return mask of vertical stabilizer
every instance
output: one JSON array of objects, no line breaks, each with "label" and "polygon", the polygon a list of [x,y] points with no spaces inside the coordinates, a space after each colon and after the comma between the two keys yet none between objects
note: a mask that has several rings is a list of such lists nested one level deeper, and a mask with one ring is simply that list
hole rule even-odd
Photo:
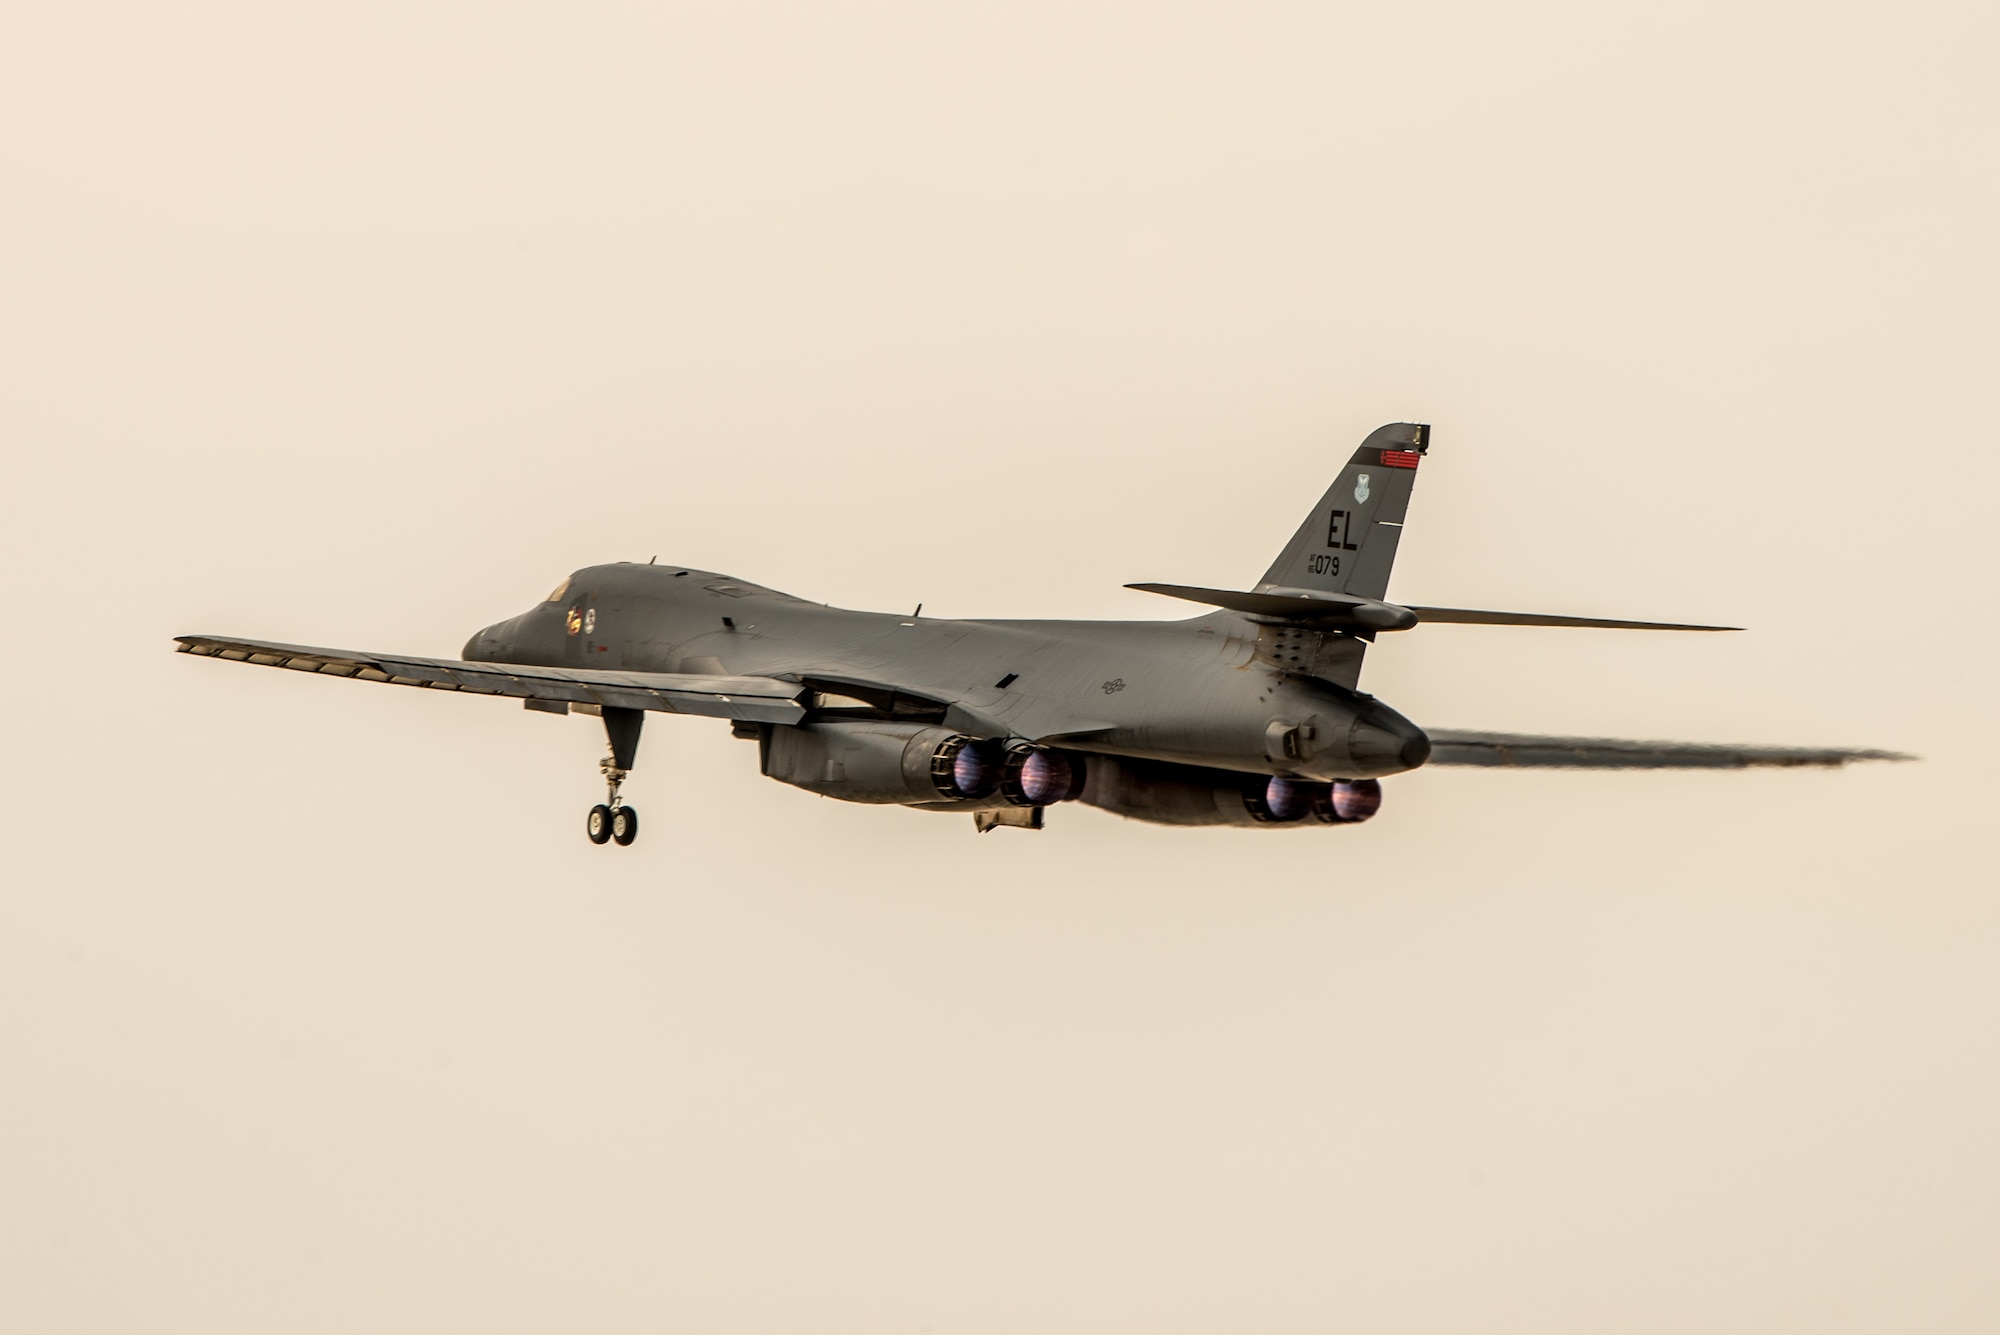
[{"label": "vertical stabilizer", "polygon": [[1399,423],[1382,426],[1369,435],[1258,585],[1258,589],[1282,588],[1344,594],[1375,600],[1384,599],[1417,469],[1428,448],[1430,429],[1427,424]]}]

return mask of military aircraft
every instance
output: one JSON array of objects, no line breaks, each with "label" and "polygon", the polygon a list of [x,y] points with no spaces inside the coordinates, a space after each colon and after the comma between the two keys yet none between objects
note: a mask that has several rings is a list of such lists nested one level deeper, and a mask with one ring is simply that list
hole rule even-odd
[{"label": "military aircraft", "polygon": [[735,736],[756,742],[762,774],[830,798],[972,815],[980,832],[1003,826],[1042,829],[1046,808],[1071,800],[1160,824],[1303,828],[1362,823],[1379,810],[1382,778],[1429,765],[1658,769],[1817,766],[1909,758],[1884,751],[1672,743],[1423,729],[1358,687],[1364,653],[1377,635],[1437,623],[1709,632],[1738,628],[1399,605],[1385,598],[1415,476],[1431,445],[1428,425],[1397,422],[1370,434],[1264,576],[1250,591],[1151,583],[1128,586],[1213,608],[1188,620],[1154,622],[955,620],[851,611],[813,603],[715,571],[625,562],[579,569],[530,611],[474,633],[457,661],[193,635],[178,638],[180,652],[348,678],[521,699],[528,710],[599,715],[607,733],[606,800],[588,811],[588,838],[629,846],[638,832],[638,812],[621,798],[648,711],[727,718]]}]

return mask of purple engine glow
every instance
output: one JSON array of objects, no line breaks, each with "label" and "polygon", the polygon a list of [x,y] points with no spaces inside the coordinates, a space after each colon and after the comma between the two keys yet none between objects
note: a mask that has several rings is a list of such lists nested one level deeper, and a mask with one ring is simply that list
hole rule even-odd
[{"label": "purple engine glow", "polygon": [[967,745],[961,748],[951,762],[952,783],[961,797],[969,797],[983,793],[990,787],[988,780],[988,766],[975,746]]},{"label": "purple engine glow", "polygon": [[1038,805],[1060,800],[1067,795],[1072,785],[1072,769],[1066,758],[1056,753],[1038,749],[1028,754],[1021,762],[1018,773],[1018,782],[1021,793],[1029,802]]},{"label": "purple engine glow", "polygon": [[1264,793],[1264,805],[1272,821],[1287,822],[1302,818],[1310,811],[1313,790],[1308,784],[1282,777],[1272,777],[1267,783]]},{"label": "purple engine glow", "polygon": [[1381,787],[1378,781],[1370,779],[1355,781],[1343,781],[1332,784],[1331,802],[1334,814],[1341,822],[1355,822],[1367,820],[1379,811],[1382,801]]}]

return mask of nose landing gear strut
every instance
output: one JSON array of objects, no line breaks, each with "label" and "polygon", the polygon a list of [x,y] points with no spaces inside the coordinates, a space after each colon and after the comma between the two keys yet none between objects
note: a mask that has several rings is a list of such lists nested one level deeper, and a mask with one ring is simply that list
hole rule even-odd
[{"label": "nose landing gear strut", "polygon": [[622,846],[632,845],[638,832],[638,817],[635,809],[622,803],[621,787],[634,765],[644,717],[643,710],[606,706],[601,710],[609,744],[609,753],[599,765],[607,785],[607,801],[592,807],[587,818],[587,835],[593,843],[601,845],[613,841]]}]

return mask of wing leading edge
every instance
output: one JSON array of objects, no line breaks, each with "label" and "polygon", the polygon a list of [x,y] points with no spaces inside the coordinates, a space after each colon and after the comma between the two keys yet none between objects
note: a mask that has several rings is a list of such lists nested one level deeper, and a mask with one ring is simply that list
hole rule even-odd
[{"label": "wing leading edge", "polygon": [[206,636],[177,636],[179,652],[333,676],[506,697],[787,724],[801,722],[806,712],[799,699],[809,689],[803,684],[768,678],[587,670],[407,657]]},{"label": "wing leading edge", "polygon": [[1909,761],[1915,756],[1879,750],[1780,747],[1525,735],[1469,731],[1429,730],[1432,747],[1430,765],[1537,768],[1606,769],[1734,769],[1757,767],[1838,767],[1862,761]]}]

